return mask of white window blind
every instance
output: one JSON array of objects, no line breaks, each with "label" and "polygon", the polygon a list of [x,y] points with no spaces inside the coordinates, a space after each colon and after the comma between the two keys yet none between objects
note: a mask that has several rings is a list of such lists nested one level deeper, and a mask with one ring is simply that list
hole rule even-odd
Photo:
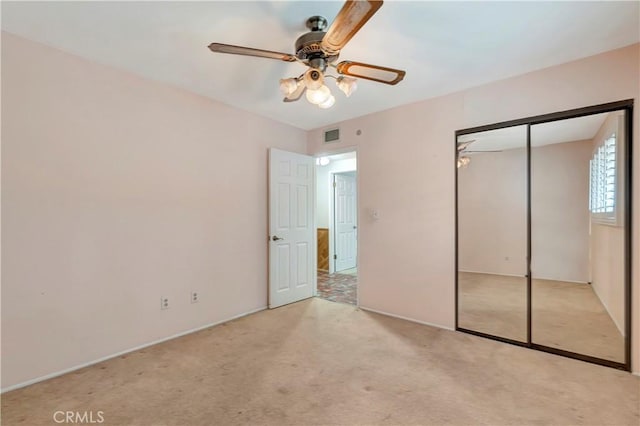
[{"label": "white window blind", "polygon": [[596,149],[590,162],[590,211],[595,218],[605,222],[616,222],[616,216],[617,173],[616,134],[614,133],[602,142]]}]

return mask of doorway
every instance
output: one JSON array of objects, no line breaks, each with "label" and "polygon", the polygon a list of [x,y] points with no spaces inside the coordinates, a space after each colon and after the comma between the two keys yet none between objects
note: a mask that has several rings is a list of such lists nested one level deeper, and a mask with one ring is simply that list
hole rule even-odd
[{"label": "doorway", "polygon": [[316,296],[330,301],[357,305],[358,266],[357,243],[358,237],[357,168],[356,151],[329,155],[316,158],[316,191],[317,263],[317,283]]}]

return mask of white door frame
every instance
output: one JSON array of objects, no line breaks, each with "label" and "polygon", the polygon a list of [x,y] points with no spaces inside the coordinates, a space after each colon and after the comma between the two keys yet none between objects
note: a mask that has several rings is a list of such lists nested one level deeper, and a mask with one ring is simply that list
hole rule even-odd
[{"label": "white door frame", "polygon": [[[360,181],[359,176],[360,166],[358,163],[358,147],[352,146],[332,151],[324,151],[312,155],[316,158],[354,152],[356,156],[356,210],[357,222],[359,225],[361,221],[360,210]],[[335,228],[334,219],[334,202],[332,188],[330,188],[331,194],[329,208],[330,213],[329,230],[329,273],[334,273],[335,271],[333,240],[333,232]],[[361,228],[358,224],[358,231],[356,234],[356,243],[358,248],[356,251],[356,264],[360,267],[360,242]],[[317,295],[317,232],[316,230],[314,244],[316,251],[316,262],[314,270],[316,283],[316,289],[314,295]],[[314,209],[314,217],[318,218],[315,212],[317,209],[317,174],[316,172],[314,191],[316,203]],[[340,172],[329,172],[330,182],[333,182],[333,175]],[[359,306],[359,292],[358,294],[357,306]],[[360,274],[360,269],[357,273]],[[316,227],[317,230],[317,222]]]},{"label": "white door frame", "polygon": [[333,182],[335,181],[334,172],[329,172],[329,203],[328,207],[329,215],[328,246],[329,250],[329,274],[335,273],[335,261],[334,257],[335,253],[335,206],[334,208],[335,200],[335,190],[333,187]]}]

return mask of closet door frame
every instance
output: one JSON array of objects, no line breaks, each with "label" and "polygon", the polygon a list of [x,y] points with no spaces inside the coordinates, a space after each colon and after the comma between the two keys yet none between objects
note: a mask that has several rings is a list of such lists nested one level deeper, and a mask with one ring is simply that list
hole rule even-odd
[{"label": "closet door frame", "polygon": [[[569,110],[458,130],[455,133],[453,147],[454,151],[455,201],[455,259],[454,263],[455,289],[455,330],[462,332],[502,342],[618,369],[631,372],[631,352],[632,314],[631,307],[632,299],[631,290],[632,264],[632,211],[633,201],[632,197],[633,129],[633,99],[619,101]],[[624,237],[624,315],[625,321],[624,352],[624,362],[617,362],[534,343],[532,339],[532,285],[531,262],[532,249],[531,239],[531,126],[561,120],[609,112],[624,111],[626,136],[624,142],[624,192],[625,208],[623,214],[625,226]],[[457,142],[459,136],[521,125],[526,125],[526,139],[527,209],[527,254],[526,258],[527,270],[527,304],[527,334],[527,341],[523,342],[460,327],[459,322],[459,288],[458,271],[459,267],[458,238],[458,177],[456,161],[457,157]]]}]

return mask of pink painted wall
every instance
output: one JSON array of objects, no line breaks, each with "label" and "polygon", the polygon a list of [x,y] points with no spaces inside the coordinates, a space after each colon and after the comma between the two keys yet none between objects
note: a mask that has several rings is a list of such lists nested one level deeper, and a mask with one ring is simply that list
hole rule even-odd
[{"label": "pink painted wall", "polygon": [[[458,269],[462,271],[504,275],[527,276],[527,175],[526,171],[527,159],[526,148],[516,148],[502,151],[470,155],[471,161],[467,166],[458,169],[458,233],[459,237],[458,256]],[[521,127],[518,143],[526,146],[526,127]]]},{"label": "pink painted wall", "polygon": [[[267,147],[303,152],[307,149],[305,132],[186,92],[81,59],[3,32],[2,47],[2,388],[8,387],[188,330],[265,307],[267,300]],[[169,297],[171,309],[160,311],[160,296]],[[199,292],[200,302],[190,304],[190,291]]]},{"label": "pink painted wall", "polygon": [[[400,107],[340,123],[342,142],[330,148],[322,145],[322,128],[308,133],[308,152],[312,154],[352,146],[358,149],[360,222],[359,247],[360,303],[365,307],[449,328],[454,325],[454,130],[541,114],[632,98],[636,101],[634,116],[634,138],[636,146],[640,137],[639,102],[640,94],[640,43],[580,60],[488,84],[453,94]],[[634,176],[633,295],[633,371],[640,371],[640,171]],[[634,170],[640,170],[640,150],[634,150]],[[371,209],[379,209],[381,219],[374,221],[369,214]],[[360,90],[367,90],[365,81]]]},{"label": "pink painted wall", "polygon": [[[506,275],[527,276],[527,199],[526,148],[518,148],[497,152],[492,152],[472,155],[470,164],[458,170],[458,204],[459,260],[458,268],[462,271]],[[532,148],[531,156],[532,176],[532,273],[535,278],[581,282],[589,282],[589,216],[588,207],[589,185],[589,163],[593,145],[591,140],[573,142],[566,142]],[[526,145],[526,126],[522,126],[522,133],[521,145]]]},{"label": "pink painted wall", "polygon": [[[531,201],[532,255],[531,269],[533,278],[586,283],[590,281],[589,249],[590,245],[589,232],[589,166],[593,145],[591,140],[584,140],[554,144],[533,148],[531,154]],[[615,251],[611,255],[619,255],[620,251]],[[536,130],[532,127],[532,139]]]}]

